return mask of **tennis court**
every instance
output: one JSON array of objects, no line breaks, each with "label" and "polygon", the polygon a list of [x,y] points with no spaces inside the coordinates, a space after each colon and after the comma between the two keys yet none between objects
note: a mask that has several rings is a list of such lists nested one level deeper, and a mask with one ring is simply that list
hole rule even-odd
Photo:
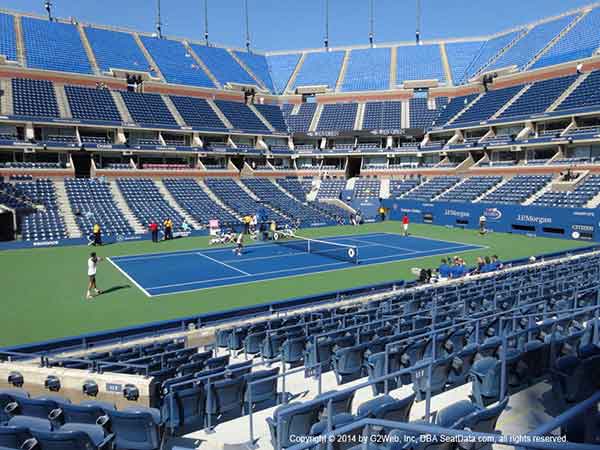
[{"label": "tennis court", "polygon": [[240,256],[234,254],[231,247],[225,247],[174,252],[114,257],[109,259],[117,269],[149,297],[200,290],[217,287],[248,283],[287,277],[295,277],[328,271],[346,269],[478,249],[482,246],[411,236],[405,237],[391,233],[372,233],[349,236],[338,236],[309,241],[303,239],[283,240],[278,243],[271,242],[247,245]]}]

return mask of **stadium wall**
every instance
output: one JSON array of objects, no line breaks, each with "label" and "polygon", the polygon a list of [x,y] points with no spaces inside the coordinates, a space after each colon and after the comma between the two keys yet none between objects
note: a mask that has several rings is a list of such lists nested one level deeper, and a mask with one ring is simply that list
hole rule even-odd
[{"label": "stadium wall", "polygon": [[498,232],[524,234],[535,236],[596,241],[600,240],[600,214],[598,209],[574,208],[560,208],[482,203],[428,202],[388,199],[383,201],[383,206],[390,211],[389,216],[391,220],[401,220],[403,215],[407,214],[412,222],[473,229],[479,228],[479,219],[483,214],[486,218],[487,229]]}]

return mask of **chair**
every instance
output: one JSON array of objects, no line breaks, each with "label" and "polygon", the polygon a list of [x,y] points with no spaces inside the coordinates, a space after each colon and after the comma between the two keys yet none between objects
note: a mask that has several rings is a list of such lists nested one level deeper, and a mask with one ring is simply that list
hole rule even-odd
[{"label": "chair", "polygon": [[38,430],[32,430],[32,434],[39,446],[44,450],[88,450],[92,449],[96,450],[111,449],[115,436],[112,434],[105,436],[101,427],[81,425],[78,429],[55,431],[51,432]]},{"label": "chair", "polygon": [[130,450],[155,450],[159,448],[161,439],[162,424],[160,418],[160,412],[154,408],[133,407],[129,407],[119,411],[115,410],[107,412],[110,418],[111,431],[115,434],[115,444],[117,448],[122,448]]},{"label": "chair", "polygon": [[229,354],[224,356],[218,357],[214,357],[207,360],[206,359],[205,365],[205,369],[211,370],[216,369],[225,368],[229,363],[230,358]]},{"label": "chair", "polygon": [[[407,422],[410,416],[410,412],[416,396],[413,394],[402,399],[397,399],[388,395],[377,397],[360,405],[357,411],[357,416],[360,418],[369,418],[393,421]],[[386,434],[390,431],[385,429],[384,428]]]},{"label": "chair", "polygon": [[287,409],[300,406],[302,403],[291,403],[278,407],[274,412],[273,417],[267,417],[266,421],[269,427],[271,436],[271,442],[274,448],[286,448],[297,444],[293,440],[293,436],[305,436],[309,435],[311,428],[318,420],[318,415],[319,409],[313,405],[305,405],[287,416],[283,414]]},{"label": "chair", "polygon": [[252,407],[252,411],[257,411],[276,405],[278,398],[278,389],[277,391],[278,379],[276,377],[279,373],[279,368],[277,367],[272,369],[253,372],[245,375],[244,377],[246,388],[244,394],[244,411],[246,414],[250,412],[250,407]]},{"label": "chair", "polygon": [[465,383],[469,374],[471,368],[475,361],[478,351],[478,346],[475,344],[469,344],[451,356],[453,357],[451,368],[448,381],[450,386],[455,387]]},{"label": "chair", "polygon": [[104,418],[108,419],[104,410],[98,406],[89,405],[87,406],[66,404],[61,406],[62,416],[63,423],[78,423],[92,425],[99,425],[98,421],[100,418]]},{"label": "chair", "polygon": [[251,333],[246,336],[244,340],[244,350],[246,354],[251,355],[255,355],[260,353],[261,342],[265,339],[266,332],[262,331],[261,332]]},{"label": "chair", "polygon": [[200,428],[204,425],[205,419],[205,392],[203,387],[195,383],[191,383],[178,387],[174,388],[173,391],[166,395],[162,401],[161,414],[165,427],[174,431],[176,435],[183,433],[188,429]]},{"label": "chair", "polygon": [[428,385],[432,396],[442,392],[443,392],[448,382],[448,379],[453,359],[452,357],[445,357],[432,362],[430,357],[422,360],[423,363],[431,362],[432,365],[431,370],[431,381],[429,382],[428,376],[429,370],[427,366],[422,369],[412,373],[413,389],[419,401],[424,399],[427,395]]},{"label": "chair", "polygon": [[552,388],[554,393],[562,400],[568,404],[573,404],[584,400],[594,393],[600,383],[600,356],[594,356],[583,361],[573,355],[569,355],[558,358],[552,372]]},{"label": "chair", "polygon": [[334,390],[330,391],[324,392],[314,398],[323,402],[319,412],[319,417],[327,416],[328,414],[329,401],[331,401],[332,413],[334,415],[345,413],[350,413],[352,408],[352,403],[355,395],[354,391],[343,393],[338,393]]},{"label": "chair", "polygon": [[[335,450],[345,450],[351,448],[358,440],[362,433],[361,428],[356,428],[344,434],[343,434],[333,443],[332,448]],[[333,416],[332,420],[331,429],[334,430],[348,425],[357,420],[352,414],[344,413]],[[328,423],[327,418],[324,418],[312,426],[310,432],[310,436],[317,436],[325,434],[328,432]],[[312,448],[323,450],[327,448],[327,443],[324,440]]]},{"label": "chair", "polygon": [[298,337],[294,338],[290,338],[286,339],[283,344],[281,349],[282,357],[283,362],[288,364],[292,367],[296,367],[302,364],[305,345],[306,341],[306,337]]},{"label": "chair", "polygon": [[[366,364],[368,375],[370,381],[382,377],[386,375],[386,352],[380,352],[369,355]],[[388,367],[387,374],[391,374],[400,370],[400,353],[395,351],[389,353]],[[376,395],[384,393],[385,387],[385,382],[379,382],[372,385],[373,394]],[[390,377],[387,382],[389,391],[396,389],[399,385],[398,381],[398,377]]]},{"label": "chair", "polygon": [[470,373],[470,377],[472,381],[472,393],[478,405],[483,407],[496,401],[499,399],[501,387],[501,361],[491,357],[486,357],[476,362],[472,367]]},{"label": "chair", "polygon": [[357,379],[361,377],[362,373],[363,356],[368,344],[363,344],[361,345],[345,348],[335,351],[333,358],[333,366],[338,384],[343,384]]},{"label": "chair", "polygon": [[15,402],[19,398],[28,398],[29,394],[24,390],[15,388],[16,389],[0,389],[0,425],[8,422],[10,418],[10,414],[5,412],[5,408],[11,403]]},{"label": "chair", "polygon": [[233,378],[235,379],[220,380],[206,384],[205,388],[207,420],[211,427],[215,425],[219,422],[236,418],[242,415],[243,405],[243,398],[245,383],[244,378]]},{"label": "chair", "polygon": [[21,447],[24,442],[32,437],[30,432],[28,428],[11,426],[0,426],[0,446],[3,446],[15,449],[21,448]]},{"label": "chair", "polygon": [[[490,433],[494,433],[496,424],[500,416],[507,406],[509,400],[508,396],[495,406],[485,409],[477,408],[463,419],[463,427],[475,432]],[[491,450],[492,446],[488,443],[482,442],[463,442],[458,444],[458,448],[462,450]]]},{"label": "chair", "polygon": [[331,339],[321,337],[323,338],[318,338],[316,344],[315,344],[313,339],[309,339],[305,349],[304,362],[306,367],[313,367],[320,363],[322,374],[332,369],[331,368],[331,363],[333,351],[333,343]]}]

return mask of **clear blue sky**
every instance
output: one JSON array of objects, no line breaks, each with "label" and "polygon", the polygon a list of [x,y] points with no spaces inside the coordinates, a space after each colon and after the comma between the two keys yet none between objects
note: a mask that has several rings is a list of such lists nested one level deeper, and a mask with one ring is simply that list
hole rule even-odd
[{"label": "clear blue sky", "polygon": [[[500,1],[462,0],[422,0],[422,39],[472,36],[489,34],[589,4],[593,0],[504,0]],[[322,46],[324,31],[324,0],[248,0],[250,9],[250,23],[252,46],[260,50],[302,49]],[[153,32],[155,0],[53,0],[55,15],[62,17],[75,17],[81,21],[119,26]],[[330,42],[331,46],[365,44],[368,40],[368,0],[330,0]],[[415,29],[415,0],[374,0],[376,41],[383,42],[413,40]],[[210,37],[212,41],[233,46],[244,47],[244,35],[243,0],[208,0]],[[163,28],[165,34],[202,40],[204,21],[203,0],[162,0]],[[43,0],[0,0],[0,7],[44,14]]]}]

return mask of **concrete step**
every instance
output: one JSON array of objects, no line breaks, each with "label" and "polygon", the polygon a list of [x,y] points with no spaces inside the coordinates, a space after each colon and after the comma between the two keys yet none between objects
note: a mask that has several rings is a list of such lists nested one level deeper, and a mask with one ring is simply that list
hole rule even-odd
[{"label": "concrete step", "polygon": [[184,41],[184,44],[188,52],[194,60],[202,69],[213,83],[218,89],[222,89],[223,87],[219,81],[202,60],[194,51],[188,43]]},{"label": "concrete step", "polygon": [[356,117],[355,116],[354,130],[362,130],[363,126],[364,117],[365,109],[365,103],[358,103]]},{"label": "concrete step", "polygon": [[498,110],[490,119],[496,119],[523,95],[531,88],[532,84],[529,84],[525,86],[514,96]]},{"label": "concrete step", "polygon": [[344,56],[338,77],[336,83],[335,90],[336,92],[340,92],[343,85],[343,84],[347,70],[348,64],[350,57],[350,50],[346,50]]},{"label": "concrete step", "polygon": [[389,77],[389,89],[392,90],[397,88],[397,46],[391,48],[390,72]]},{"label": "concrete step", "polygon": [[307,201],[310,202],[315,201],[319,191],[321,183],[321,180],[317,178],[317,179],[313,180],[312,188],[310,192],[307,195]]},{"label": "concrete step", "polygon": [[14,17],[14,23],[15,33],[17,52],[17,59],[20,64],[24,67],[26,67],[26,52],[24,42],[22,26],[21,15],[15,14]]},{"label": "concrete step", "polygon": [[13,95],[12,83],[10,79],[2,79],[0,82],[0,88],[5,93],[0,98],[0,110],[1,114],[6,115],[13,115],[14,112]]},{"label": "concrete step", "polygon": [[432,199],[432,201],[438,200],[440,198],[446,194],[457,189],[460,190],[461,185],[465,183],[465,182],[469,179],[465,177],[460,180],[460,181],[449,188],[445,190]]},{"label": "concrete step", "polygon": [[135,123],[119,91],[111,91],[111,94],[123,121],[127,123]]},{"label": "concrete step", "polygon": [[572,85],[563,92],[555,101],[545,112],[551,112],[555,111],[558,106],[576,89],[588,78],[591,73],[592,72],[588,72],[581,75],[574,81]]},{"label": "concrete step", "polygon": [[180,205],[170,192],[161,179],[155,180],[154,181],[159,191],[163,197],[167,202],[173,209],[188,222],[193,229],[198,230],[202,228],[200,224],[184,209]]},{"label": "concrete step", "polygon": [[110,182],[110,189],[114,200],[117,206],[121,211],[131,227],[134,229],[135,234],[142,234],[147,232],[147,231],[130,209],[121,192],[115,179]]},{"label": "concrete step", "polygon": [[388,178],[384,178],[380,180],[380,190],[379,197],[383,199],[391,197],[390,196],[390,179]]},{"label": "concrete step", "polygon": [[521,204],[525,206],[530,205],[536,200],[542,196],[545,193],[551,190],[552,190],[553,184],[555,180],[553,180],[541,189],[536,192]]},{"label": "concrete step", "polygon": [[478,97],[477,97],[468,105],[460,111],[447,122],[447,124],[451,124],[455,121],[467,111],[473,107],[484,95],[484,93],[480,93]]},{"label": "concrete step", "polygon": [[452,86],[454,85],[454,81],[452,75],[452,71],[450,66],[446,49],[445,43],[441,43],[440,46],[440,53],[445,76],[447,81],[448,86]]},{"label": "concrete step", "polygon": [[265,86],[265,85],[261,79],[240,59],[233,50],[229,49],[227,50],[232,58],[250,75],[260,88],[264,89],[266,91],[270,90]]},{"label": "concrete step", "polygon": [[134,39],[138,45],[138,46],[144,55],[147,61],[149,66],[154,69],[155,76],[163,81],[166,81],[162,73],[153,58],[150,54],[141,40],[138,33],[133,33]]},{"label": "concrete step", "polygon": [[288,93],[292,92],[297,76],[306,58],[306,53],[302,53],[301,57],[300,57],[296,66],[290,77],[286,86],[284,90],[284,93]]},{"label": "concrete step", "polygon": [[64,85],[56,83],[53,83],[53,85],[57,102],[60,116],[62,118],[71,119],[72,115],[69,103],[65,92]]},{"label": "concrete step", "polygon": [[79,33],[83,46],[85,50],[92,69],[94,74],[98,75],[102,74],[100,69],[96,58],[92,48],[89,42],[86,34],[82,24],[78,23],[77,25],[77,29]]},{"label": "concrete step", "polygon": [[311,123],[309,127],[309,131],[312,132],[316,131],[323,109],[323,104],[318,104],[315,111],[311,121]]},{"label": "concrete step", "polygon": [[179,126],[182,127],[186,127],[187,125],[185,121],[177,109],[169,96],[165,94],[162,94],[161,96],[164,102],[176,121]]},{"label": "concrete step", "polygon": [[475,203],[480,202],[483,198],[492,193],[501,187],[508,182],[511,178],[512,177],[506,177],[508,178],[504,178],[501,182],[497,184],[487,191],[482,194],[474,200],[473,199],[473,203]]},{"label": "concrete step", "polygon": [[272,125],[258,110],[253,104],[249,104],[247,105],[260,120],[271,132],[275,132],[276,131],[274,127]]},{"label": "concrete step", "polygon": [[223,123],[227,128],[231,129],[235,128],[220,109],[218,107],[215,102],[211,99],[206,99],[207,102]]},{"label": "concrete step", "polygon": [[83,235],[82,231],[85,232],[88,230],[80,230],[75,218],[66,190],[64,179],[54,181],[54,185],[56,190],[58,208],[67,228],[67,233],[70,238],[79,238]]}]

